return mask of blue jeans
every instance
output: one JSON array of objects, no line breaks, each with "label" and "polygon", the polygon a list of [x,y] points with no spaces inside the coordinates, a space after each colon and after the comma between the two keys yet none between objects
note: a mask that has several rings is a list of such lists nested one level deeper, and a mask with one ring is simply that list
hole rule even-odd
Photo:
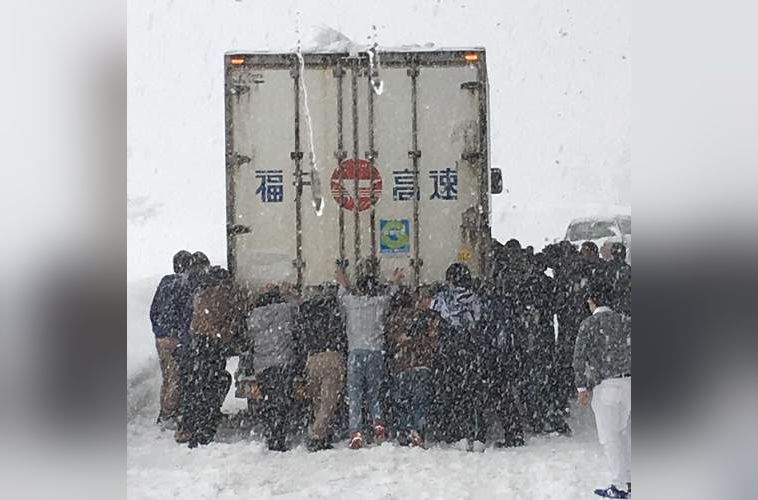
[{"label": "blue jeans", "polygon": [[349,427],[351,432],[359,431],[362,426],[362,406],[364,393],[367,400],[369,413],[373,423],[381,422],[382,418],[380,398],[380,391],[384,373],[384,361],[382,351],[356,350],[348,352],[347,373],[347,393],[349,408]]},{"label": "blue jeans", "polygon": [[432,377],[432,370],[428,368],[416,368],[399,373],[395,379],[394,399],[396,411],[398,430],[408,431],[413,430],[423,433],[426,422],[427,409],[430,405]]}]

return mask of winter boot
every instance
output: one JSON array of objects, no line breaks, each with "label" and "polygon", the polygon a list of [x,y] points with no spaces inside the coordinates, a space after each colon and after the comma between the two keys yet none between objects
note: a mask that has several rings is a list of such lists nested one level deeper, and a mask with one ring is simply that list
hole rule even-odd
[{"label": "winter boot", "polygon": [[411,442],[411,440],[408,432],[406,431],[399,431],[397,434],[397,443],[401,446],[408,446]]},{"label": "winter boot", "polygon": [[189,442],[192,437],[192,435],[189,431],[181,430],[177,430],[174,435],[175,441],[179,444],[181,444]]},{"label": "winter boot", "polygon": [[386,438],[385,429],[384,425],[381,423],[376,423],[373,428],[373,440],[374,444],[380,445],[384,442]]},{"label": "winter boot", "polygon": [[410,445],[413,447],[417,447],[424,448],[424,440],[419,433],[415,430],[411,430],[409,436],[410,441]]},{"label": "winter boot", "polygon": [[565,436],[570,437],[572,433],[572,431],[570,427],[566,421],[561,419],[556,422],[554,427],[554,431],[561,435]]},{"label": "winter boot", "polygon": [[176,431],[178,427],[178,424],[175,416],[171,415],[166,416],[158,416],[157,422],[162,432],[167,430],[172,431]]},{"label": "winter boot", "polygon": [[469,440],[470,445],[468,451],[482,453],[485,451],[486,447],[485,443],[481,441],[477,440]]},{"label": "winter boot", "polygon": [[284,438],[277,438],[273,439],[270,439],[267,444],[269,450],[272,451],[283,452],[287,451]]},{"label": "winter boot", "polygon": [[503,448],[524,446],[525,442],[524,438],[522,433],[515,433],[510,435],[506,435],[503,441],[498,442],[494,443],[496,448]]},{"label": "winter boot", "polygon": [[363,437],[361,432],[353,432],[350,439],[349,444],[349,449],[359,449],[363,447]]},{"label": "winter boot", "polygon": [[314,452],[325,450],[332,449],[333,447],[326,437],[321,439],[312,439],[308,441],[307,448],[309,451]]},{"label": "winter boot", "polygon": [[598,489],[594,490],[595,494],[601,497],[615,499],[626,499],[631,498],[631,493],[627,491],[617,489],[614,484],[604,489]]}]

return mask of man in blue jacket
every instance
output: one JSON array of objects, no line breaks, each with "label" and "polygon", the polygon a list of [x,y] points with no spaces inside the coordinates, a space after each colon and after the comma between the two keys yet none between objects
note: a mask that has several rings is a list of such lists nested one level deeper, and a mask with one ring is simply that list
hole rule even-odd
[{"label": "man in blue jacket", "polygon": [[150,315],[162,376],[162,383],[160,397],[160,411],[157,422],[162,425],[172,426],[176,416],[179,403],[179,370],[174,354],[182,328],[182,311],[190,295],[190,289],[187,279],[187,273],[190,266],[191,254],[185,250],[181,250],[174,255],[173,260],[174,273],[167,275],[162,278],[154,296],[150,310]]}]

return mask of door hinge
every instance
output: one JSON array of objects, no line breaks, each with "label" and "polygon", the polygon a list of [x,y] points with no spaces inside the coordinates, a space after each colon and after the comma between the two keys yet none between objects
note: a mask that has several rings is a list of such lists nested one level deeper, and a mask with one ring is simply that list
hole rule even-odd
[{"label": "door hinge", "polygon": [[482,153],[478,151],[473,151],[475,152],[465,152],[461,154],[461,157],[464,161],[475,162],[481,159],[482,157]]},{"label": "door hinge", "polygon": [[408,151],[408,154],[409,158],[421,158],[421,151],[419,150],[414,150],[416,151],[410,150],[412,151]]},{"label": "door hinge", "polygon": [[251,163],[251,158],[245,155],[240,154],[236,152],[229,156],[227,163],[231,168],[237,168],[247,163]]},{"label": "door hinge", "polygon": [[250,91],[250,86],[241,84],[235,84],[230,87],[229,93],[232,95],[239,96],[244,94]]},{"label": "door hinge", "polygon": [[306,265],[305,261],[301,258],[297,258],[292,261],[294,267],[299,270],[302,270]]},{"label": "door hinge", "polygon": [[336,265],[342,269],[346,269],[349,265],[349,259],[345,258],[346,259],[336,259],[335,261]]},{"label": "door hinge", "polygon": [[469,82],[465,82],[461,83],[460,88],[463,90],[478,90],[482,88],[482,83],[479,81],[467,81]]},{"label": "door hinge", "polygon": [[[312,176],[312,171],[301,171],[300,173],[301,181],[301,185],[305,186],[309,186],[313,183],[311,182]],[[297,185],[297,181],[293,181],[293,185]]]},{"label": "door hinge", "polygon": [[252,231],[250,227],[248,226],[237,224],[232,225],[227,225],[227,234],[232,236],[251,233]]}]

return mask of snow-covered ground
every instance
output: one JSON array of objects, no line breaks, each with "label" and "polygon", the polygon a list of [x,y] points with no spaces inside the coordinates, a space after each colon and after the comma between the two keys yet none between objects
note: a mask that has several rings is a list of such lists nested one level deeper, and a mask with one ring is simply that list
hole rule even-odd
[{"label": "snow-covered ground", "polygon": [[458,499],[576,499],[592,497],[591,488],[601,485],[605,481],[599,448],[592,434],[583,429],[574,438],[548,437],[532,438],[524,448],[504,450],[487,449],[484,453],[470,453],[450,448],[433,448],[426,450],[403,448],[387,443],[379,447],[356,451],[341,448],[311,454],[301,446],[285,453],[269,452],[260,441],[242,441],[234,443],[215,443],[194,450],[175,444],[170,433],[158,431],[149,418],[138,418],[128,425],[127,490],[129,499],[262,499],[269,498],[298,499],[383,499],[398,498],[431,499],[443,498]]},{"label": "snow-covered ground", "polygon": [[[515,499],[578,499],[591,497],[591,489],[605,483],[604,464],[596,439],[592,414],[588,409],[578,410],[572,421],[573,437],[549,436],[531,437],[524,448],[506,450],[489,448],[483,453],[470,453],[444,445],[425,450],[402,448],[390,443],[358,451],[348,450],[342,442],[333,450],[310,454],[301,444],[287,453],[269,452],[259,438],[218,442],[193,450],[175,443],[171,432],[162,432],[154,423],[158,382],[157,359],[145,369],[150,375],[136,378],[151,389],[132,387],[132,391],[152,395],[142,399],[143,406],[134,408],[127,426],[127,491],[129,499],[258,499],[275,498],[292,499],[386,499],[403,498],[426,499],[504,498]],[[241,409],[243,401],[234,399],[231,391],[223,408],[227,412]]]}]

